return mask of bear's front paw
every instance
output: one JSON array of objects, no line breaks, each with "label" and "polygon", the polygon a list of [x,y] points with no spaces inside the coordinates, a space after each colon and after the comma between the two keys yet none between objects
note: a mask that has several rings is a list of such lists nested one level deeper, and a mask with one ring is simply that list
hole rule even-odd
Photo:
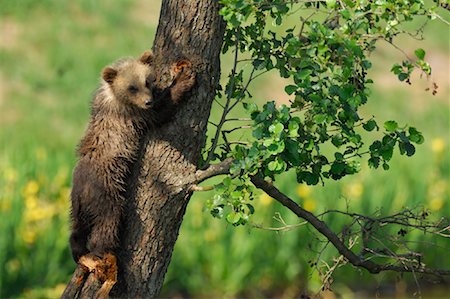
[{"label": "bear's front paw", "polygon": [[187,91],[191,89],[195,83],[195,72],[193,66],[191,62],[187,60],[180,60],[173,65],[172,69],[172,73],[174,77],[175,84],[177,85],[182,84],[183,86],[184,91]]}]

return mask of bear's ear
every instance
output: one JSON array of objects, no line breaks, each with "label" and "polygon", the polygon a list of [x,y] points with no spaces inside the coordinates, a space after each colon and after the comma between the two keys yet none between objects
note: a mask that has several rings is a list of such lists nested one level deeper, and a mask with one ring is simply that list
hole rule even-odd
[{"label": "bear's ear", "polygon": [[117,75],[118,71],[110,67],[106,67],[103,71],[102,73],[102,77],[107,83],[112,84]]},{"label": "bear's ear", "polygon": [[139,59],[140,62],[144,64],[151,65],[153,61],[153,55],[151,51],[145,51],[141,56]]}]

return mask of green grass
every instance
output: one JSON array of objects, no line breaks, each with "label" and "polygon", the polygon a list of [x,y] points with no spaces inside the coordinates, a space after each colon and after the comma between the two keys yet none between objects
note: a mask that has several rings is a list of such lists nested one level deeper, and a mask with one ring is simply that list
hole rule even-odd
[{"label": "green grass", "polygon": [[[89,101],[98,83],[101,68],[121,56],[137,55],[151,46],[157,20],[142,21],[157,16],[157,4],[148,4],[148,16],[141,10],[146,6],[140,2],[116,1],[114,5],[107,1],[9,1],[0,3],[0,34],[9,42],[0,44],[0,236],[0,297],[56,298],[75,267],[71,259],[68,246],[68,219],[71,173],[75,160],[74,150],[89,118]],[[424,90],[431,82],[415,79],[412,86],[397,83],[394,75],[389,74],[390,65],[403,57],[394,49],[381,45],[376,57],[372,76],[375,80],[374,92],[364,111],[366,115],[376,115],[381,122],[393,118],[416,127],[424,133],[427,143],[417,148],[417,154],[412,158],[396,156],[389,172],[364,168],[359,175],[337,182],[328,182],[325,187],[299,188],[290,173],[279,180],[280,188],[300,203],[318,212],[328,209],[345,209],[347,199],[352,211],[371,214],[382,208],[383,213],[392,213],[405,206],[421,206],[431,211],[432,217],[450,216],[449,193],[449,93],[448,72],[438,71],[433,79],[439,84],[439,93],[434,97]],[[189,206],[173,256],[163,293],[168,296],[178,294],[200,297],[259,297],[278,296],[293,297],[306,288],[315,291],[321,286],[318,274],[307,263],[317,255],[309,248],[317,249],[316,234],[308,225],[286,232],[276,232],[248,227],[234,228],[203,211],[203,204],[211,193],[195,193]],[[409,41],[403,45],[412,53],[416,47],[426,48],[428,56],[434,59],[436,68],[448,65],[448,28],[438,23],[432,23],[433,27],[426,32],[427,42],[418,44]],[[348,287],[378,285],[396,280],[393,275],[372,276],[347,266],[337,270],[335,289],[348,295]],[[255,200],[256,214],[252,221],[265,227],[281,226],[273,217],[278,212],[287,224],[294,224],[302,222],[274,201],[262,196]],[[272,86],[277,81],[269,75],[256,82],[252,92],[256,101],[269,100],[282,97],[283,83]],[[429,250],[426,243],[420,243],[415,250],[427,249],[428,253],[427,264],[449,268],[440,257],[445,256],[445,249],[438,247]],[[341,217],[332,216],[333,229],[337,230],[345,224]],[[409,240],[424,242],[432,240],[429,235],[412,235]],[[331,248],[323,253],[322,258],[328,260],[337,253]],[[221,111],[216,105],[211,116],[217,120]],[[224,60],[224,71],[230,65]]]}]

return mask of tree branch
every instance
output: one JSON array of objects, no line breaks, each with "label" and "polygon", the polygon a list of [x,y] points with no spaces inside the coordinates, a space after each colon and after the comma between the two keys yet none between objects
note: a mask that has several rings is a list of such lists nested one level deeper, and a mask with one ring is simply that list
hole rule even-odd
[{"label": "tree branch", "polygon": [[228,174],[232,161],[233,163],[233,158],[228,158],[223,161],[217,164],[213,164],[209,165],[209,167],[203,170],[197,170],[195,174],[195,176],[196,184],[200,183],[205,180],[218,175],[224,174]]},{"label": "tree branch", "polygon": [[291,199],[281,192],[272,184],[257,176],[253,176],[251,180],[254,185],[265,192],[290,210],[299,217],[304,219],[309,222],[312,226],[330,241],[339,252],[342,255],[354,266],[364,268],[371,273],[376,274],[385,271],[408,272],[428,274],[439,276],[450,275],[450,270],[438,269],[432,269],[424,267],[412,267],[414,266],[404,264],[400,266],[388,264],[378,264],[360,257],[350,250],[336,234],[329,228],[327,224],[319,219],[313,214],[304,209]]}]

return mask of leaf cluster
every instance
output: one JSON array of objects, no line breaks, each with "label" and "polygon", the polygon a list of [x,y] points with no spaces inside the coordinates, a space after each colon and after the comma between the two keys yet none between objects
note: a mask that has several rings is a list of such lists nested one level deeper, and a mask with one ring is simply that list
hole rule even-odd
[{"label": "leaf cluster", "polygon": [[227,222],[235,226],[248,224],[249,216],[253,214],[255,210],[252,204],[254,187],[249,184],[246,180],[240,179],[233,179],[227,176],[221,183],[215,186],[215,194],[213,198],[208,200],[206,204],[206,209],[210,212],[213,217],[220,218],[226,217]]},{"label": "leaf cluster", "polygon": [[[224,117],[238,102],[245,102],[244,107],[251,119],[252,139],[244,144],[231,145],[225,137],[224,153],[221,157],[233,157],[235,161],[230,170],[233,179],[231,184],[223,182],[217,189],[221,196],[218,204],[211,205],[211,212],[221,205],[233,207],[233,216],[245,209],[232,200],[239,197],[243,205],[247,205],[247,192],[251,192],[249,177],[257,175],[275,180],[276,176],[291,169],[295,170],[298,182],[315,185],[328,179],[337,180],[360,171],[360,160],[365,154],[369,157],[367,162],[370,167],[388,169],[396,145],[400,153],[411,157],[415,152],[415,144],[423,144],[424,138],[415,127],[400,127],[396,121],[387,121],[380,127],[375,117],[365,118],[359,110],[368,100],[372,81],[367,74],[372,66],[371,53],[375,50],[378,41],[383,40],[393,45],[394,38],[405,32],[403,25],[418,17],[434,18],[437,4],[426,5],[423,0],[332,1],[256,0],[222,0],[221,14],[227,23],[223,52],[235,50],[235,64],[225,89],[227,102],[224,111]],[[277,107],[274,102],[268,102],[261,108],[244,98],[250,95],[247,88],[254,74],[261,74],[276,70],[280,76],[290,81],[284,90],[291,98],[290,104]],[[410,75],[416,67],[429,76],[431,69],[425,60],[425,51],[417,48],[415,61],[408,59],[392,67],[392,72],[402,81],[409,82]],[[252,68],[248,83],[244,84],[243,68],[239,69],[238,52],[250,55],[246,65]],[[301,21],[283,31],[267,29],[285,24],[287,18],[296,18]],[[247,221],[236,220],[227,218],[231,224],[241,224]],[[370,146],[365,145],[367,136],[373,133]],[[410,35],[420,35],[422,27]],[[231,188],[235,183],[238,189]]]}]

